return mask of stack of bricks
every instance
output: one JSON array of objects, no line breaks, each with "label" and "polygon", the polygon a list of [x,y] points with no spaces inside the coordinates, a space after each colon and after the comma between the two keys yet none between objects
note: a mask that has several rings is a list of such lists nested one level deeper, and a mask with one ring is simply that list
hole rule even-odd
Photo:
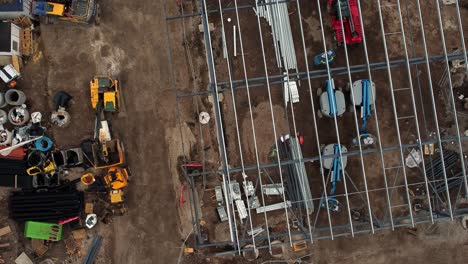
[{"label": "stack of bricks", "polygon": [[20,51],[22,55],[27,56],[31,56],[33,53],[32,37],[32,33],[30,28],[25,28],[27,29],[21,29],[20,32],[20,45],[21,43]]}]

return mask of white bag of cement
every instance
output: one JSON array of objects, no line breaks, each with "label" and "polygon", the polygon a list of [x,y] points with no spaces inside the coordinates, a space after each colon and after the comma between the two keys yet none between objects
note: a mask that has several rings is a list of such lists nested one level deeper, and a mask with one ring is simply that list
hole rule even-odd
[{"label": "white bag of cement", "polygon": [[420,164],[422,160],[421,153],[418,151],[420,150],[412,149],[410,153],[406,158],[406,163],[405,161],[406,166],[410,168],[414,168],[418,166],[418,164]]}]

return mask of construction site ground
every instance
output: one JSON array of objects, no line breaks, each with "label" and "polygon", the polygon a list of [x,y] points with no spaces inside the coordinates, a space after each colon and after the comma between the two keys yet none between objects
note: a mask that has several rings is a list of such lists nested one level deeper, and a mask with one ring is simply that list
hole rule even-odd
[{"label": "construction site ground", "polygon": [[[19,86],[28,96],[28,105],[48,116],[53,109],[52,97],[57,91],[64,90],[74,97],[69,111],[73,120],[69,127],[62,129],[50,127],[51,135],[59,148],[74,147],[93,134],[94,115],[89,102],[89,80],[96,74],[110,75],[119,79],[123,95],[122,112],[112,118],[112,129],[125,143],[126,156],[133,176],[127,192],[128,214],[116,219],[109,225],[99,224],[93,232],[104,235],[104,246],[96,263],[243,263],[247,261],[241,257],[213,257],[210,250],[201,250],[185,257],[182,253],[182,242],[192,231],[189,190],[185,191],[185,202],[180,208],[181,180],[178,168],[180,156],[184,155],[194,160],[205,160],[210,169],[217,169],[220,164],[214,121],[208,127],[199,127],[197,113],[203,110],[212,113],[209,97],[183,97],[177,104],[174,87],[180,93],[207,89],[208,76],[199,18],[165,21],[166,16],[179,14],[177,1],[151,0],[128,1],[120,0],[102,0],[102,23],[98,26],[88,26],[64,24],[41,25],[34,56],[27,62]],[[316,241],[305,251],[293,252],[288,248],[285,258],[294,259],[310,254],[309,263],[389,263],[393,262],[430,263],[463,263],[468,257],[468,234],[458,220],[451,222],[420,226],[416,229],[399,229],[376,234]],[[30,246],[20,233],[21,227],[8,219],[8,210],[0,210],[0,223],[9,223],[15,234],[7,241],[13,245],[8,251],[0,251],[5,260],[12,261],[23,251],[30,252]],[[249,114],[244,91],[236,95],[244,100],[238,101],[239,116],[248,165],[254,164]],[[296,110],[296,123],[305,125],[298,128],[306,139],[304,156],[315,156],[317,147],[314,142],[314,133],[310,124],[310,104]],[[257,127],[270,127],[271,123],[265,88],[260,88],[261,92],[253,92],[252,99],[255,103],[255,123]],[[315,27],[318,22],[312,6],[302,9],[308,28],[309,45],[318,47],[307,56],[320,52],[321,43],[320,28]],[[231,112],[224,121],[227,125],[228,154],[238,166],[234,120]],[[267,162],[274,136],[267,129],[258,131],[257,138],[261,139],[261,162]],[[282,134],[287,128],[280,89],[273,91],[274,108],[279,117],[277,125]],[[63,263],[81,263],[76,259],[69,259],[62,245],[51,249],[44,258],[52,257]],[[376,19],[375,7],[367,6],[365,10],[366,28]],[[228,239],[227,229],[212,230],[208,230],[213,239]],[[382,129],[394,129],[391,114],[386,118],[382,112]],[[206,189],[213,188],[219,181],[219,175],[208,175]],[[206,221],[215,223],[218,219],[213,208],[207,209]],[[350,138],[355,134],[354,123],[346,121],[338,125],[353,127],[343,137]],[[240,56],[234,62],[237,72],[236,79],[243,79]],[[0,192],[0,204],[7,204],[9,190],[3,188]],[[384,205],[383,194],[373,197],[377,211]],[[263,68],[251,66],[249,72],[254,78],[263,74]],[[214,192],[206,190],[204,204],[209,208]],[[245,46],[247,54],[259,53],[253,42]],[[257,27],[246,28],[242,31],[257,39]],[[198,1],[186,3],[187,12],[195,12]],[[431,24],[433,42],[438,42],[437,24]],[[383,55],[375,46],[373,61],[383,61]],[[350,57],[357,63],[364,63],[362,54],[354,53]],[[320,178],[311,180],[311,185],[317,186],[315,197],[320,193]],[[256,263],[271,259],[265,249]],[[250,9],[244,23],[256,23]],[[232,109],[230,98],[226,93],[224,110]],[[227,80],[226,69],[220,68],[219,80]],[[351,164],[349,173],[360,169],[360,163]],[[386,81],[386,75],[375,74],[376,81]],[[423,11],[429,16],[434,11],[429,4]],[[381,104],[390,104],[388,96],[382,96]],[[366,33],[376,35],[376,47],[379,30],[375,29]],[[393,137],[384,141],[388,145],[395,144]],[[458,36],[454,35],[447,40],[456,43]],[[210,6],[215,9],[218,1],[210,1]],[[344,64],[343,58],[337,58],[337,65]],[[218,26],[215,14],[210,22]],[[367,162],[380,158],[376,153]],[[272,53],[271,68],[276,68]],[[381,186],[382,182],[375,181],[373,186]],[[220,55],[218,66],[224,67]],[[278,224],[284,215],[278,214]],[[323,131],[324,143],[328,135]],[[362,189],[362,183],[357,179],[358,186]],[[83,245],[82,254],[88,249]],[[395,47],[395,53],[402,47]],[[222,54],[218,46],[217,54]]]}]

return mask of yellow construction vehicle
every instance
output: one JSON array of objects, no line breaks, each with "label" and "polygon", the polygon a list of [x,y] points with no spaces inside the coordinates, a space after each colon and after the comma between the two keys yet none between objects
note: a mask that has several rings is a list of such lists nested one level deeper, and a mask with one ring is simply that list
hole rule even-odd
[{"label": "yellow construction vehicle", "polygon": [[103,178],[106,185],[113,190],[120,190],[128,185],[128,183],[129,173],[127,168],[124,168],[116,166],[114,167],[109,168],[106,174]]},{"label": "yellow construction vehicle", "polygon": [[46,1],[39,0],[31,2],[31,14],[36,17],[41,18],[45,18],[45,23],[53,23],[57,19],[71,22],[76,23],[89,23],[94,20],[95,24],[98,25],[100,21],[100,7],[96,0],[72,0],[62,1],[63,3],[50,2]]},{"label": "yellow construction vehicle", "polygon": [[118,189],[120,190],[110,190],[110,208],[112,212],[112,215],[116,216],[120,216],[124,215],[127,211],[127,206],[126,208],[125,202],[124,193],[122,189]]},{"label": "yellow construction vehicle", "polygon": [[110,193],[110,200],[111,204],[116,204],[125,202],[124,201],[124,195],[123,190],[119,189],[120,190],[111,190]]},{"label": "yellow construction vehicle", "polygon": [[124,149],[123,144],[120,140],[112,138],[109,124],[105,117],[105,112],[118,112],[120,104],[120,92],[118,84],[118,81],[106,76],[95,76],[90,82],[90,86],[91,104],[96,114],[94,139],[89,149],[91,153],[89,153],[93,158],[93,165],[95,169],[111,168],[123,164],[124,160]]},{"label": "yellow construction vehicle", "polygon": [[93,109],[99,109],[100,106],[106,112],[119,112],[120,97],[120,93],[118,84],[118,80],[115,80],[110,77],[106,76],[95,76],[90,82],[91,102]]},{"label": "yellow construction vehicle", "polygon": [[26,170],[29,176],[35,176],[39,174],[45,174],[50,173],[56,170],[56,168],[55,164],[51,160],[47,160],[41,167],[37,166],[35,166],[31,167]]},{"label": "yellow construction vehicle", "polygon": [[57,16],[61,17],[64,16],[65,12],[65,5],[59,3],[40,1],[34,1],[32,4],[32,15],[45,16],[49,15],[53,16]]},{"label": "yellow construction vehicle", "polygon": [[81,183],[86,186],[93,184],[95,181],[95,177],[93,173],[88,172],[88,173],[83,174],[80,178]]},{"label": "yellow construction vehicle", "polygon": [[109,193],[110,208],[113,215],[124,215],[127,210],[125,204],[125,200],[123,188],[128,185],[128,181],[129,173],[126,168],[116,167],[112,167],[108,169],[106,174],[103,178],[106,185],[110,188]]},{"label": "yellow construction vehicle", "polygon": [[124,163],[124,153],[121,141],[117,139],[113,139],[109,141],[95,141],[92,145],[92,153],[94,164],[93,164],[95,169],[100,169],[111,168],[120,165]]}]

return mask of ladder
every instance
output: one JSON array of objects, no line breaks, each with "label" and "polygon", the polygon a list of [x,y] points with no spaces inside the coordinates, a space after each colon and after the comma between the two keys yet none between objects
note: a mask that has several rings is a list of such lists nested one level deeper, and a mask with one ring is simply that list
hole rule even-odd
[{"label": "ladder", "polygon": [[[393,210],[395,209],[408,208],[411,219],[411,222],[414,223],[413,214],[413,210],[410,197],[407,178],[404,155],[401,148],[402,144],[401,139],[401,130],[400,125],[402,124],[404,128],[412,118],[417,123],[417,117],[415,112],[413,110],[413,114],[405,115],[400,115],[397,110],[398,98],[408,98],[408,96],[412,96],[412,91],[410,88],[402,87],[394,87],[393,82],[393,78],[391,74],[391,70],[389,68],[389,77],[392,79],[390,85],[392,96],[392,104],[395,120],[395,127],[398,138],[398,143],[400,147],[400,164],[394,166],[389,168],[385,168],[385,170],[390,170],[397,169],[397,173],[393,185],[388,187],[394,187],[392,186],[397,183],[397,178],[400,170],[402,171],[404,179],[406,192],[406,197],[407,203],[400,205],[392,205],[391,202],[392,199],[390,194],[389,207],[393,216]],[[405,38],[404,31],[400,22],[400,31],[386,32],[383,22],[383,14],[382,10],[387,9],[391,9],[392,11],[397,13],[397,17],[401,15],[401,9],[398,0],[379,0],[380,8],[380,12],[382,16],[382,30],[384,35],[385,43],[391,43],[393,42],[386,39],[390,36],[401,36],[401,38]],[[390,60],[388,57],[388,51],[385,47],[387,59]],[[394,189],[392,188],[392,194]]]}]

